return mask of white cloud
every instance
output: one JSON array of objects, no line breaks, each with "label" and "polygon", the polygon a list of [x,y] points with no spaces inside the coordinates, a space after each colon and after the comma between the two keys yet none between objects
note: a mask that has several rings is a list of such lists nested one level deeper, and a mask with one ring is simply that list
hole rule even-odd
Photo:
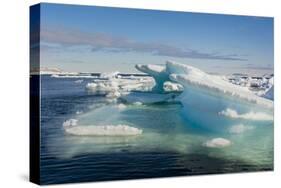
[{"label": "white cloud", "polygon": [[[160,43],[135,41],[125,37],[120,37],[114,36],[104,33],[100,33],[96,32],[92,33],[88,33],[77,30],[62,28],[42,28],[41,33],[41,41],[45,44],[54,44],[56,47],[61,45],[61,48],[65,47],[74,46],[85,46],[90,47],[92,52],[101,51],[106,51],[118,53],[121,52],[132,52],[151,53],[151,55],[183,58],[202,59],[224,60],[243,61],[248,60],[243,58],[236,54],[225,54],[202,52],[197,50],[191,49],[184,49],[169,45]],[[49,48],[54,45],[48,45]]]}]

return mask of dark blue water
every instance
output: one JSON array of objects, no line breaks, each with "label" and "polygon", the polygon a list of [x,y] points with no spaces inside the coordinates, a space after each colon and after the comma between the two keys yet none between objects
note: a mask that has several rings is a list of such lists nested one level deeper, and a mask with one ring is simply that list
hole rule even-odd
[{"label": "dark blue water", "polygon": [[[197,129],[183,119],[180,114],[181,104],[159,104],[141,107],[128,107],[125,111],[119,112],[109,109],[106,115],[107,106],[100,108],[96,106],[107,104],[102,96],[90,94],[85,91],[85,85],[93,79],[86,79],[81,83],[75,83],[75,79],[60,79],[42,75],[41,82],[41,150],[40,158],[41,168],[41,184],[69,183],[91,181],[122,180],[128,179],[162,177],[191,175],[221,173],[242,172],[265,170],[273,170],[273,128],[260,126],[251,133],[231,138],[241,145],[222,150],[206,148],[201,145],[208,138],[217,137],[216,133],[209,133],[203,130]],[[76,117],[85,122],[98,121],[97,111],[108,118],[102,118],[107,123],[111,121],[123,123],[143,129],[143,135],[135,138],[109,138],[81,137],[66,135],[62,127],[62,123],[71,118]],[[246,139],[248,144],[242,145]],[[82,116],[76,112],[83,112]],[[261,141],[255,143],[257,139]]]}]

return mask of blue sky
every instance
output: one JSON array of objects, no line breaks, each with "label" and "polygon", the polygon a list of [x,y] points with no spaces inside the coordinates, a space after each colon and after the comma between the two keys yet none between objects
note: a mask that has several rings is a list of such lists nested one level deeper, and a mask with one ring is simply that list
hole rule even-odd
[{"label": "blue sky", "polygon": [[134,65],[138,63],[147,64],[162,64],[167,60],[173,60],[199,67],[209,72],[227,73],[236,72],[254,72],[258,73],[273,72],[273,19],[262,17],[235,16],[212,14],[203,14],[182,12],[160,11],[129,9],[111,8],[87,6],[48,4],[41,4],[41,66],[48,67],[57,67],[67,71],[109,72],[113,71],[128,72],[136,72]]}]

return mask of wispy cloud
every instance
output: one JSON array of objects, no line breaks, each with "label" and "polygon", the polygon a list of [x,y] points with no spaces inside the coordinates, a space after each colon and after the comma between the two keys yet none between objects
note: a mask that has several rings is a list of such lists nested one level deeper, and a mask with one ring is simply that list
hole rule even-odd
[{"label": "wispy cloud", "polygon": [[[47,43],[51,43],[69,47],[74,46],[84,45],[90,47],[92,52],[101,51],[106,51],[118,53],[123,52],[136,52],[149,53],[153,55],[160,56],[183,58],[203,59],[224,60],[241,61],[245,61],[248,59],[243,58],[237,54],[226,54],[212,53],[204,52],[192,49],[184,49],[176,47],[171,45],[151,42],[149,43],[135,41],[124,37],[118,37],[103,33],[89,33],[76,30],[67,29],[63,28],[49,29],[43,28],[41,31],[41,41]],[[48,48],[53,47],[49,45]]]}]

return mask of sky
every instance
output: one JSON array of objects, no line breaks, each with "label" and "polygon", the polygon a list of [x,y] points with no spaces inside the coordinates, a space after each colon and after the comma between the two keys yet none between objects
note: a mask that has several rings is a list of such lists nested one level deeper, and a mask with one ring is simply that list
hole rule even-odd
[{"label": "sky", "polygon": [[70,5],[48,4],[41,4],[40,57],[41,67],[55,67],[67,71],[90,72],[110,72],[114,71],[125,72],[138,72],[134,69],[135,64],[163,64],[168,60],[174,61],[195,66],[208,72],[219,73],[247,73],[251,72],[260,74],[273,72],[273,18],[265,17],[238,16],[214,14],[208,14],[168,11],[147,10]]}]

